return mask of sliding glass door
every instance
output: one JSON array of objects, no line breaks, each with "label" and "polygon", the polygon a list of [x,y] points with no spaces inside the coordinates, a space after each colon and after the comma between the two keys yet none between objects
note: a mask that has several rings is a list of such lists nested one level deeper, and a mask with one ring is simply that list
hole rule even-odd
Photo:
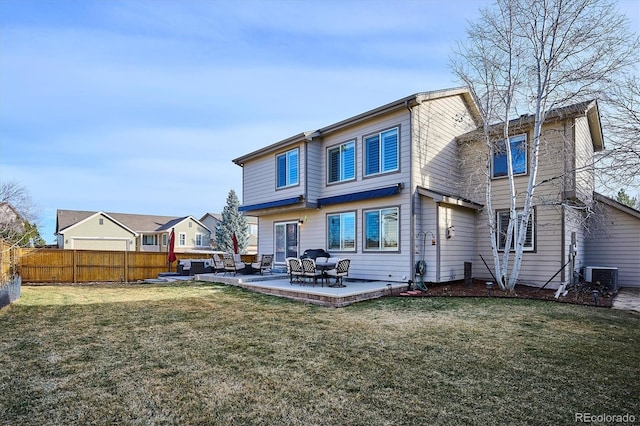
[{"label": "sliding glass door", "polygon": [[275,223],[275,245],[274,250],[276,263],[285,263],[285,259],[288,257],[298,257],[298,222],[291,222]]}]

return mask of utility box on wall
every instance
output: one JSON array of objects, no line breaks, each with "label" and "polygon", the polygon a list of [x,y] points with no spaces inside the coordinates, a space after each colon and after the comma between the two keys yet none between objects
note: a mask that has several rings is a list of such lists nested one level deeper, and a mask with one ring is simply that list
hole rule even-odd
[{"label": "utility box on wall", "polygon": [[586,282],[594,284],[599,282],[605,292],[617,293],[618,271],[618,267],[609,267],[589,266],[585,268],[585,272],[584,276]]}]

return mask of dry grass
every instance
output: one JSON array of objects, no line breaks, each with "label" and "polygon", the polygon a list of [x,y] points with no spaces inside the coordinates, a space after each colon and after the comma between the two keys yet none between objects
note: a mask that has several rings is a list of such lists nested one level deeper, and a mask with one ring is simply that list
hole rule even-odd
[{"label": "dry grass", "polygon": [[573,423],[575,412],[619,414],[631,413],[640,419],[640,351],[639,346],[640,316],[618,311],[537,301],[457,298],[389,298],[336,309],[306,305],[216,285],[133,285],[54,287],[24,287],[21,301],[0,311],[0,424],[294,424],[556,424]]}]

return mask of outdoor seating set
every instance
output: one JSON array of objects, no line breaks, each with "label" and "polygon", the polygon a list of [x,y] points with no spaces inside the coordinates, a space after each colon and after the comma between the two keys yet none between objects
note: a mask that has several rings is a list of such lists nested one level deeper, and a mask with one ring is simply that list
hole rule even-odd
[{"label": "outdoor seating set", "polygon": [[270,273],[273,266],[273,254],[269,254],[259,255],[256,262],[250,263],[244,263],[241,259],[240,254],[223,254],[222,260],[218,254],[213,254],[213,260],[215,271],[215,273],[222,272],[226,275],[228,273],[233,273],[235,276],[237,273],[248,274],[260,273],[262,275],[265,271]]},{"label": "outdoor seating set", "polygon": [[[291,285],[295,282],[302,284],[310,281],[315,286],[320,278],[323,287],[326,280],[330,287],[344,287],[343,278],[348,275],[350,263],[350,259],[346,258],[338,258],[332,257],[323,250],[308,250],[299,258],[290,257],[286,259],[288,272]],[[334,278],[336,282],[332,285],[330,282],[330,278]]]},{"label": "outdoor seating set", "polygon": [[183,259],[178,262],[177,273],[184,276],[192,276],[198,274],[209,273],[213,271],[213,263],[214,263],[212,259]]}]

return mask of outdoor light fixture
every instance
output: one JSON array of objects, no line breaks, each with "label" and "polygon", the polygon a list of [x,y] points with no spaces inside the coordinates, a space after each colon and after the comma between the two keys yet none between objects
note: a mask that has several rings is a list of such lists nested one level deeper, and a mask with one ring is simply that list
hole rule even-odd
[{"label": "outdoor light fixture", "polygon": [[488,292],[488,297],[491,297],[491,293],[493,285],[493,282],[486,282],[486,284]]},{"label": "outdoor light fixture", "polygon": [[453,226],[451,226],[447,228],[447,239],[450,239],[454,237],[455,235],[455,227]]}]

